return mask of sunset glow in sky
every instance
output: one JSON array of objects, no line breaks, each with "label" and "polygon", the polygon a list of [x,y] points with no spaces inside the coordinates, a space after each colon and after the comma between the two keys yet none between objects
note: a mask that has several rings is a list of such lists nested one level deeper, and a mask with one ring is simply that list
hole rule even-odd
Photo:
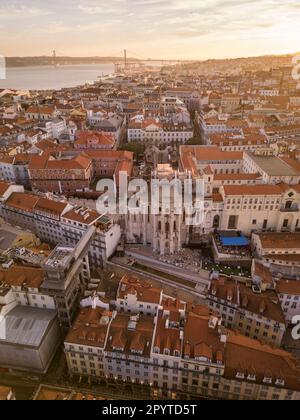
[{"label": "sunset glow in sky", "polygon": [[198,59],[261,55],[295,52],[300,50],[300,2],[288,0],[70,0],[53,0],[49,1],[39,0],[0,0],[0,55],[11,56],[50,55],[53,49],[57,50],[58,55],[91,56],[121,55],[121,49],[126,48],[140,57]]}]

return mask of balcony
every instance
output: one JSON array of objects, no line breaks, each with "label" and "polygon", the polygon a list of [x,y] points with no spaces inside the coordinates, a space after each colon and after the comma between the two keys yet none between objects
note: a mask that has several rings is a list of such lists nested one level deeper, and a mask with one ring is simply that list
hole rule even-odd
[{"label": "balcony", "polygon": [[281,207],[280,212],[286,213],[299,212],[299,205],[297,204],[293,205],[291,207],[287,207],[283,206]]}]

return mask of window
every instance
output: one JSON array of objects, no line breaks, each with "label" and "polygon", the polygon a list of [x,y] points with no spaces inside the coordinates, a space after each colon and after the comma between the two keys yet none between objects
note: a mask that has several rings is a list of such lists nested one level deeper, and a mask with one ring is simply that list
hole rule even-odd
[{"label": "window", "polygon": [[229,218],[228,225],[228,229],[235,229],[237,228],[238,216],[231,215]]}]

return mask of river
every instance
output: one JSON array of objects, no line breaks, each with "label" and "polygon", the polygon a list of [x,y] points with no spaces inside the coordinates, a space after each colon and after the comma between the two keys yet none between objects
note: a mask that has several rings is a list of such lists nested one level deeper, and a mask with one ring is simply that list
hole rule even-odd
[{"label": "river", "polygon": [[4,88],[28,90],[38,90],[57,89],[73,87],[87,83],[92,83],[97,80],[99,76],[110,74],[114,72],[114,66],[111,62],[106,64],[66,65],[57,67],[49,66],[22,67],[14,68],[6,68],[6,80],[0,80],[0,88]]}]

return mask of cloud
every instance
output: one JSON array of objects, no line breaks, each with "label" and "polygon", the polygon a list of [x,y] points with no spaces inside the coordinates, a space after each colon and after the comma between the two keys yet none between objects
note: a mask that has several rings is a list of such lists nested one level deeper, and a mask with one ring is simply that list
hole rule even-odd
[{"label": "cloud", "polygon": [[33,7],[20,6],[16,7],[12,5],[0,5],[0,19],[6,20],[23,19],[34,18],[43,16],[47,16],[51,14],[51,11],[46,9],[41,8]]},{"label": "cloud", "polygon": [[218,51],[226,41],[226,46],[234,52],[241,41],[246,39],[253,44],[269,45],[270,50],[284,41],[289,49],[300,39],[299,25],[300,17],[300,2],[287,0],[217,0],[68,0],[27,0],[25,9],[24,0],[1,0],[0,11],[0,53],[6,52],[13,48],[38,54],[41,48],[54,48],[56,43],[62,43],[66,50],[74,51],[78,50],[78,54],[113,53],[125,47],[146,55],[159,56],[170,54],[183,55],[196,51],[200,43]]}]

